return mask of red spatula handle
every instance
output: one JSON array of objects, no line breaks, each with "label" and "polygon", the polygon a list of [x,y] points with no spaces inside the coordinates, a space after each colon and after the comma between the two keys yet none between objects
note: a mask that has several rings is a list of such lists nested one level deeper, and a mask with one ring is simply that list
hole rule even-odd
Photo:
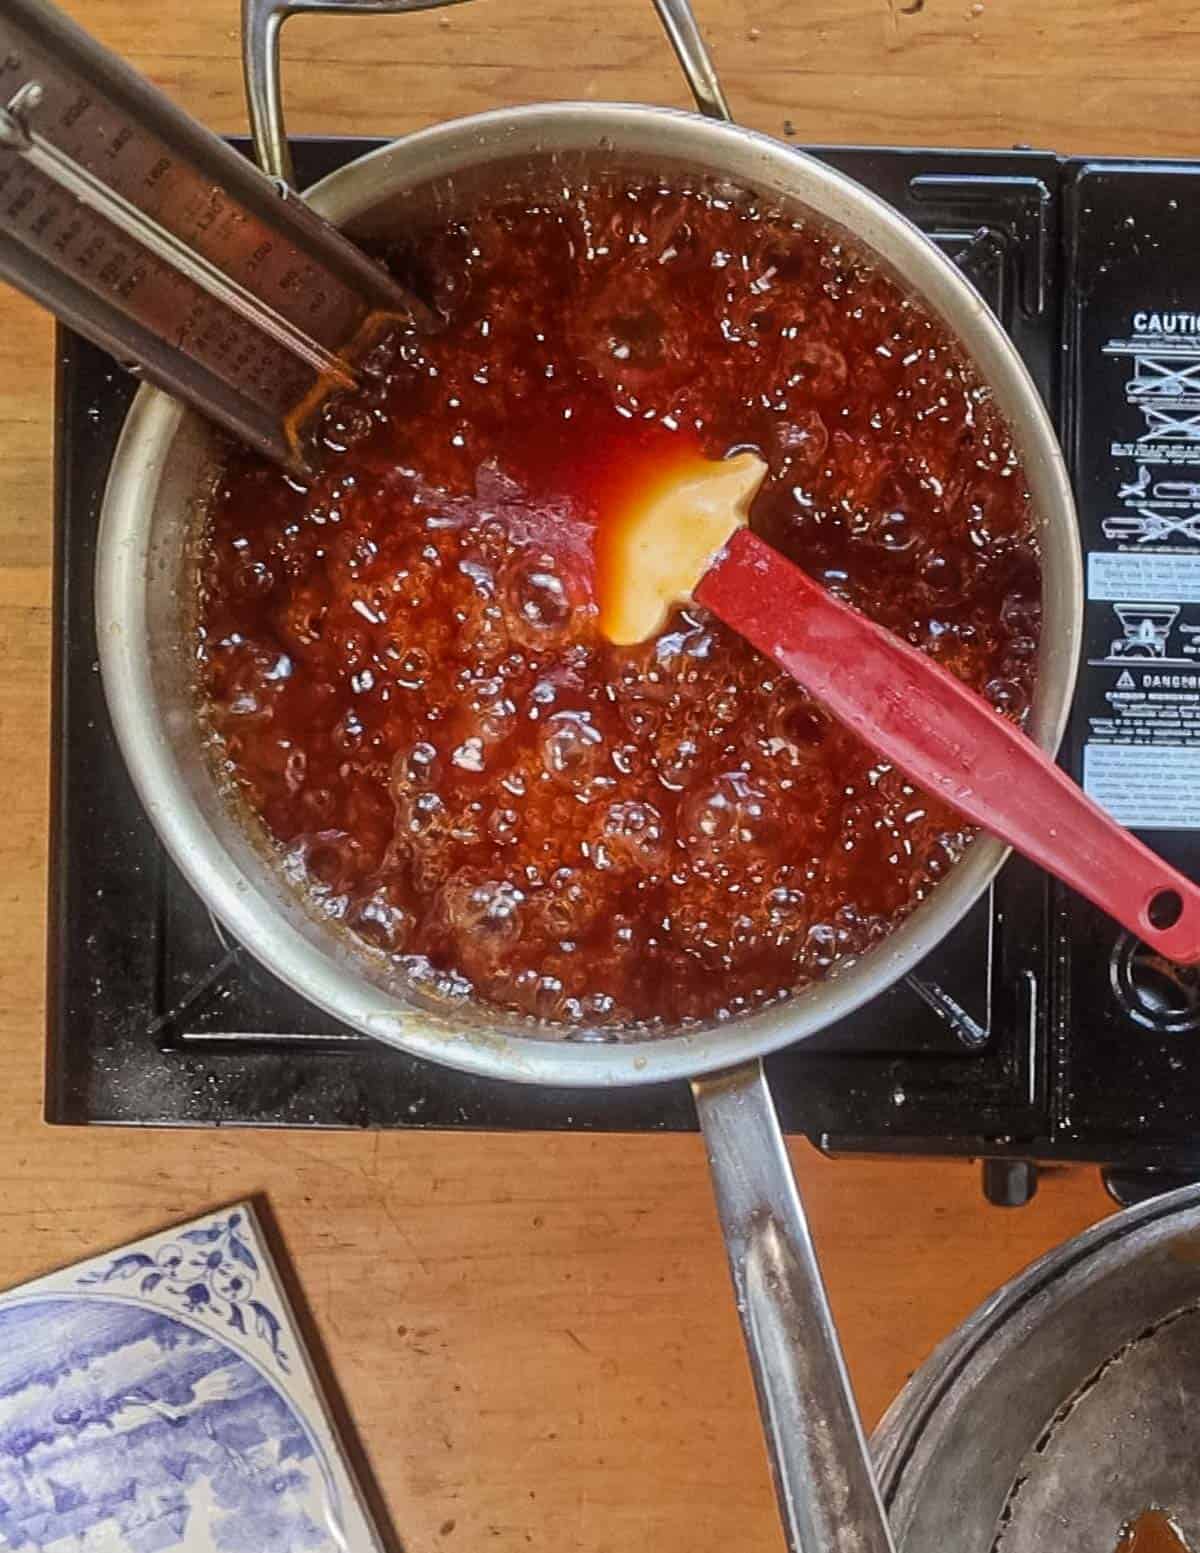
[{"label": "red spatula handle", "polygon": [[1083,793],[1030,739],[931,659],[830,596],[807,575],[748,530],[742,528],[701,581],[694,596],[810,691],[826,708],[917,783],[1069,884],[1164,956],[1179,963],[1200,963],[1200,890],[1121,827]]}]

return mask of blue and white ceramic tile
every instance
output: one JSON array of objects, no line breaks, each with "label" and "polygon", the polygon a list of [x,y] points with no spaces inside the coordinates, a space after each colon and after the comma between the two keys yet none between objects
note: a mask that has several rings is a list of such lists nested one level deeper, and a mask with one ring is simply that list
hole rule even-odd
[{"label": "blue and white ceramic tile", "polygon": [[0,1548],[46,1553],[383,1553],[344,1458],[250,1205],[242,1204],[0,1296]]}]

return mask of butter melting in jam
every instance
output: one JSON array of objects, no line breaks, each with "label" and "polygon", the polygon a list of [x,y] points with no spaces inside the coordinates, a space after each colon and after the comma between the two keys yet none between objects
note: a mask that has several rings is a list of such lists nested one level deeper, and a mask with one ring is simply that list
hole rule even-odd
[{"label": "butter melting in jam", "polygon": [[324,472],[304,489],[246,451],[232,451],[210,516],[198,649],[216,759],[280,847],[286,868],[316,906],[433,989],[573,1026],[672,1025],[730,1016],[782,997],[881,940],[960,856],[971,836],[948,809],[888,767],[738,638],[696,608],[679,608],[653,640],[617,648],[600,633],[595,602],[596,529],[643,483],[687,462],[754,448],[769,465],[751,525],[833,591],[931,655],[1017,719],[1030,701],[1038,632],[1039,566],[1025,480],[997,411],[941,325],[839,238],[750,204],[672,188],[591,186],[501,205],[423,233],[385,256],[399,275],[434,301],[446,324],[437,337],[397,339],[374,354],[366,389],[326,416]]}]

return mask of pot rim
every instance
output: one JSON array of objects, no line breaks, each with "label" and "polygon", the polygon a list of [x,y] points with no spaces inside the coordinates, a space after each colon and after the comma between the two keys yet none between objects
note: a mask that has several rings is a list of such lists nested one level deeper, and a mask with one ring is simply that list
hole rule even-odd
[{"label": "pot rim", "polygon": [[[334,1018],[416,1055],[486,1077],[579,1088],[690,1079],[778,1051],[852,1013],[914,967],[976,902],[1008,855],[1008,847],[984,834],[946,878],[884,942],[838,973],[779,1004],[681,1034],[593,1040],[536,1034],[536,1027],[498,1017],[492,1027],[461,1025],[408,1005],[350,969],[291,921],[224,848],[189,791],[156,707],[145,607],[151,512],[175,434],[188,411],[161,391],[142,387],[124,426],[105,491],[97,553],[97,626],[103,682],[117,737],[135,785],[162,841],[190,884],[240,943],[295,990]],[[1021,451],[1045,535],[1054,537],[1059,578],[1055,607],[1063,614],[1054,643],[1043,639],[1031,731],[1045,750],[1056,751],[1069,713],[1082,624],[1082,571],[1072,493],[1055,432],[1024,364],[993,314],[959,270],[915,226],[868,190],[822,162],[758,132],[678,110],[634,104],[566,102],[495,110],[439,124],[371,151],[313,185],[304,195],[322,215],[342,225],[374,207],[383,196],[420,186],[489,152],[516,157],[578,130],[573,148],[647,154],[704,163],[716,177],[773,191],[818,211],[883,260],[948,323],[999,402]]]}]

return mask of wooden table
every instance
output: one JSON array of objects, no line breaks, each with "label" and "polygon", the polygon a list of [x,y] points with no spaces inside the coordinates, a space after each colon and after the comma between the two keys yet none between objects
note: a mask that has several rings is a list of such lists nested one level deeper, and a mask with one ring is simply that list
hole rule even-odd
[{"label": "wooden table", "polygon": [[[51,327],[29,303],[0,293],[0,883],[0,1227],[0,1287],[240,1195],[262,1193],[292,1261],[380,1488],[410,1553],[452,1548],[573,1553],[778,1548],[779,1539],[700,1146],[696,1138],[65,1132],[41,1123],[50,519]],[[699,0],[735,113],[750,125],[799,140],[1049,146],[1066,152],[1194,153],[1193,11],[1177,0]],[[294,131],[401,133],[440,118],[523,100],[578,96],[686,103],[647,0],[500,0],[433,15],[293,21],[288,28],[286,81]],[[826,1162],[801,1143],[794,1150],[864,1411],[872,1423],[916,1364],[995,1284],[1108,1209],[1093,1172],[1052,1173],[1032,1207],[1011,1214],[985,1210],[971,1165]],[[219,131],[243,128],[236,0],[69,0],[77,17]]]}]

